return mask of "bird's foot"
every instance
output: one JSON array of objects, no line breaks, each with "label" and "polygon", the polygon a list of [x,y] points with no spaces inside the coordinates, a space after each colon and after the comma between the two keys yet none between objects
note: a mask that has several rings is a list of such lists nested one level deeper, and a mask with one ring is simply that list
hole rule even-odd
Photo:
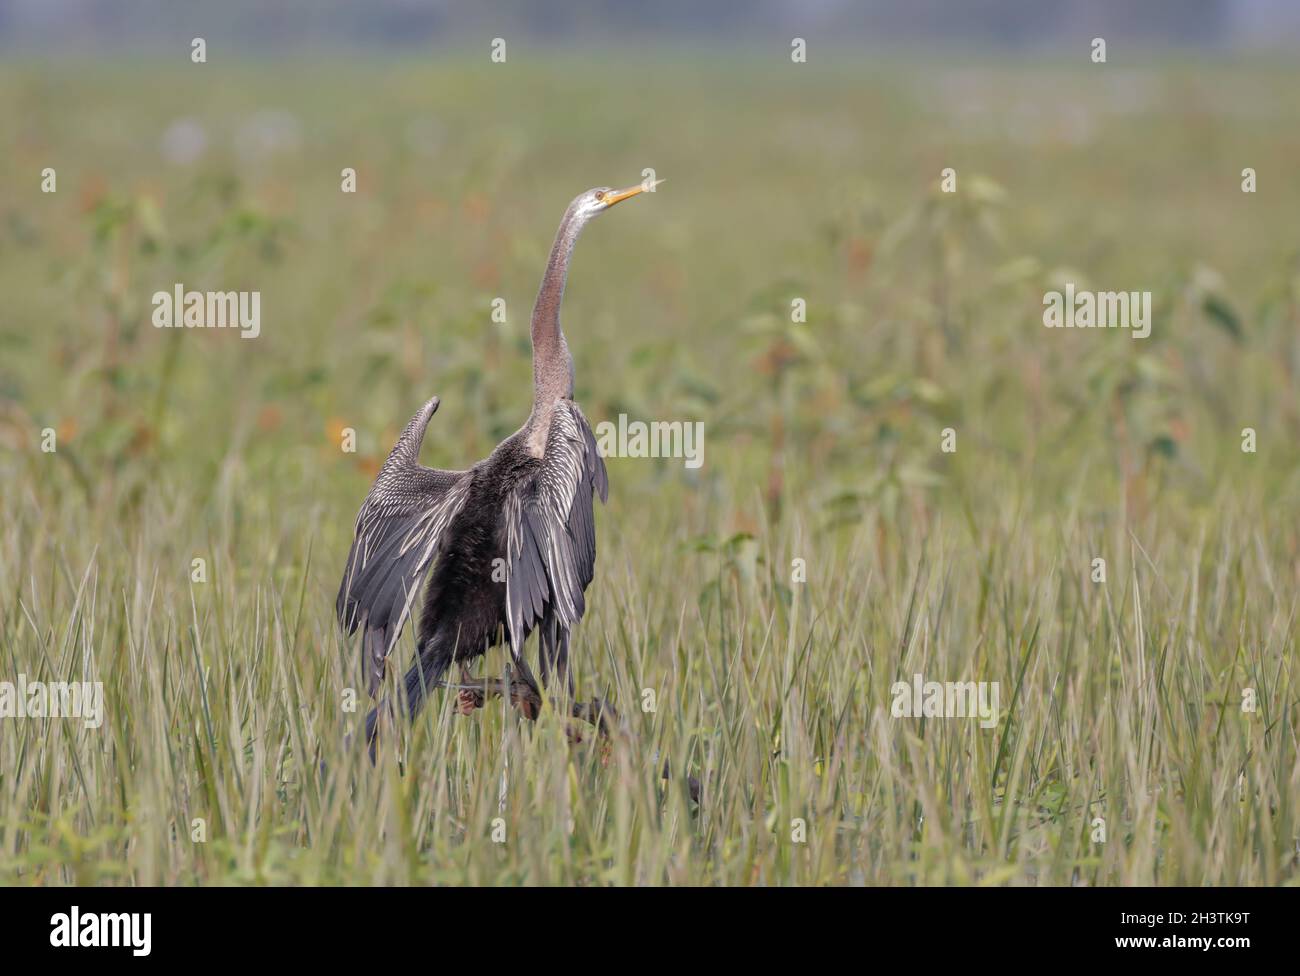
[{"label": "bird's foot", "polygon": [[454,709],[457,713],[463,716],[470,716],[475,709],[483,707],[485,700],[485,689],[481,687],[473,687],[476,683],[468,666],[462,663],[461,670],[461,680]]},{"label": "bird's foot", "polygon": [[[508,696],[511,705],[518,708],[528,720],[536,720],[542,710],[542,697],[534,685],[517,677],[507,680],[492,678],[471,678],[467,676],[459,684],[451,686],[457,690],[455,709],[459,714],[468,715],[476,708],[483,707],[486,697]],[[567,701],[568,716],[593,726],[600,735],[606,737],[623,725],[614,707],[597,698],[589,702]]]},{"label": "bird's foot", "polygon": [[541,698],[536,690],[524,682],[517,679],[506,681],[496,678],[472,678],[467,675],[458,683],[449,686],[458,693],[454,707],[459,714],[469,715],[476,708],[482,708],[487,698],[508,696],[511,705],[518,708],[528,719],[536,719],[541,710]]},{"label": "bird's foot", "polygon": [[469,689],[463,689],[458,692],[455,709],[458,714],[465,716],[471,715],[475,709],[483,707],[485,699],[482,692]]}]

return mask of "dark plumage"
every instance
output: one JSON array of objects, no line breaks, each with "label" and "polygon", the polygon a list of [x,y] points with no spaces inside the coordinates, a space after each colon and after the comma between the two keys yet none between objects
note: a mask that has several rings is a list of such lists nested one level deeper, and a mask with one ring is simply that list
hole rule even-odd
[{"label": "dark plumage", "polygon": [[[418,630],[418,659],[404,677],[405,702],[412,715],[420,708],[429,690],[442,682],[452,662],[467,663],[503,641],[509,645],[519,675],[534,683],[523,655],[524,641],[538,628],[543,682],[558,676],[572,694],[567,662],[570,634],[585,611],[584,591],[593,579],[595,560],[594,495],[607,498],[607,474],[588,423],[573,398],[573,365],[558,318],[570,255],[586,221],[643,188],[619,191],[599,187],[573,200],[561,221],[532,316],[534,399],[532,412],[524,426],[466,472],[423,468],[417,460],[425,431],[440,402],[432,397],[406,426],[358,514],[354,539],[335,607],[348,634],[362,628],[362,651],[369,693],[374,697],[384,678],[386,663],[432,563]],[[367,739],[373,755],[379,708],[367,718]]]}]

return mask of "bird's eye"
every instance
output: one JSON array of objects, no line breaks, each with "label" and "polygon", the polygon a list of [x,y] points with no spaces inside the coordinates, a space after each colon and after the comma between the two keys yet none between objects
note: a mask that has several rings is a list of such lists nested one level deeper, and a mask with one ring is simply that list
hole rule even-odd
[{"label": "bird's eye", "polygon": [[605,191],[601,190],[595,193],[595,198],[598,202],[604,200],[606,195]]}]

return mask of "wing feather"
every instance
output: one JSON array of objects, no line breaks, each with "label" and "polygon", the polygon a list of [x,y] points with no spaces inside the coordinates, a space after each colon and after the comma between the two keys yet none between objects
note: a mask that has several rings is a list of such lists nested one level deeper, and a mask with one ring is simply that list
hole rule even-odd
[{"label": "wing feather", "polygon": [[573,400],[557,400],[540,466],[506,498],[505,513],[507,528],[507,601],[512,649],[518,654],[528,633],[543,619],[549,607],[554,609],[558,624],[568,632],[585,613],[585,589],[593,579],[595,562],[594,495],[606,501],[608,492],[607,473],[588,422]]},{"label": "wing feather", "polygon": [[368,686],[372,696],[383,678],[386,659],[402,630],[427,569],[441,545],[446,530],[465,502],[470,487],[471,473],[424,468],[417,461],[427,425],[440,404],[436,397],[430,399],[406,426],[380,472],[357,516],[354,537],[336,603],[338,618],[349,635],[363,626],[363,654]]}]

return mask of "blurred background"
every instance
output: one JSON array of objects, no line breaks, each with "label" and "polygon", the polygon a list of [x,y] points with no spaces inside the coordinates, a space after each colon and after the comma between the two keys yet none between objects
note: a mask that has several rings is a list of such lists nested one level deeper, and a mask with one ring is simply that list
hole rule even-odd
[{"label": "blurred background", "polygon": [[[13,447],[32,425],[65,429],[84,487],[108,490],[107,470],[158,485],[158,466],[193,463],[210,475],[236,459],[293,493],[345,426],[360,433],[358,480],[340,483],[340,502],[355,495],[414,404],[435,391],[444,398],[438,461],[477,457],[517,424],[527,397],[527,315],[554,226],[566,202],[589,185],[634,183],[648,167],[671,183],[595,227],[577,258],[566,308],[582,396],[594,415],[707,419],[718,465],[696,475],[659,465],[646,481],[702,479],[720,492],[761,483],[765,516],[777,516],[791,482],[834,521],[867,499],[893,507],[947,478],[930,454],[940,428],[965,425],[987,448],[968,461],[1028,466],[1045,445],[1069,443],[1075,463],[1037,464],[1035,482],[1048,504],[1082,471],[1145,511],[1159,489],[1209,497],[1241,427],[1280,425],[1270,443],[1296,444],[1295,244],[1288,217],[1296,212],[1295,5],[1258,0],[1127,3],[663,3],[174,3],[0,0],[4,178],[0,184],[1,392]],[[149,296],[174,284],[262,291],[263,337],[249,344],[223,335],[173,335],[149,327]],[[1154,337],[1051,333],[1040,327],[1042,294],[1069,281],[1101,289],[1154,291]],[[728,521],[752,530],[761,513],[728,503]],[[790,37],[809,40],[808,63],[791,63]],[[1243,195],[1241,171],[1253,166],[1264,192]],[[958,194],[936,193],[944,167],[958,173]],[[359,193],[339,192],[343,167],[357,169]],[[37,193],[45,167],[57,170],[58,193]],[[1090,61],[1092,37],[1108,39],[1107,63]],[[193,36],[207,41],[207,63],[190,62]],[[489,60],[491,38],[506,39],[506,63]],[[508,322],[488,318],[495,297],[507,300]],[[790,322],[793,299],[807,301],[808,322]],[[225,478],[202,477],[203,491],[232,487]]]},{"label": "blurred background", "polygon": [[753,41],[789,32],[881,49],[900,42],[933,42],[1004,49],[1066,44],[1081,33],[1112,31],[1131,39],[1171,46],[1190,44],[1215,49],[1291,45],[1300,33],[1300,9],[1289,0],[1057,0],[910,0],[726,0],[716,3],[667,0],[649,5],[628,0],[564,0],[457,3],[452,0],[319,0],[229,0],[220,4],[175,3],[168,0],[0,0],[0,36],[7,45],[36,44],[59,47],[138,48],[162,38],[184,36],[199,22],[242,45],[265,50],[331,45],[407,48],[450,43],[488,31],[510,33],[558,45],[586,39],[688,40],[712,44],[740,39]]}]

